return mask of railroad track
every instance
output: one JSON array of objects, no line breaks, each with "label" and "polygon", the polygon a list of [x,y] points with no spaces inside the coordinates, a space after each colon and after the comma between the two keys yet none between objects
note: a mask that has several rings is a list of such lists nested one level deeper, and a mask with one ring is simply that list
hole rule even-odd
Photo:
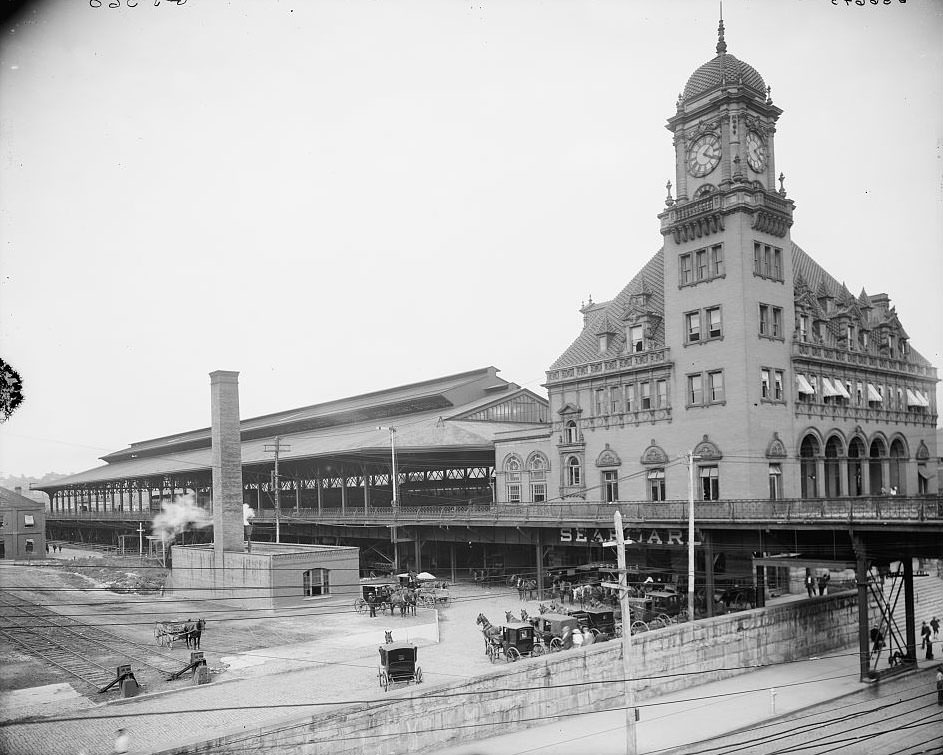
[{"label": "railroad track", "polygon": [[120,656],[123,661],[132,665],[132,670],[146,667],[167,675],[179,670],[185,662],[173,656],[155,651],[97,626],[92,627],[8,592],[0,592],[0,633],[30,654],[93,686],[99,690],[115,678],[115,666],[105,666],[90,659],[88,655],[99,655],[103,650],[110,655]]}]

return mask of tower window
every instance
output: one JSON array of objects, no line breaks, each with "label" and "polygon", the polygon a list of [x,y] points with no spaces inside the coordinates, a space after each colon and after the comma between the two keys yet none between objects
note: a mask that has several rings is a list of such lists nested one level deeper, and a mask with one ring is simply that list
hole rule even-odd
[{"label": "tower window", "polygon": [[754,275],[776,281],[784,281],[784,276],[781,249],[757,242],[754,242]]},{"label": "tower window", "polygon": [[690,285],[707,281],[724,276],[723,245],[717,245],[710,247],[679,255],[679,282],[681,286]]}]

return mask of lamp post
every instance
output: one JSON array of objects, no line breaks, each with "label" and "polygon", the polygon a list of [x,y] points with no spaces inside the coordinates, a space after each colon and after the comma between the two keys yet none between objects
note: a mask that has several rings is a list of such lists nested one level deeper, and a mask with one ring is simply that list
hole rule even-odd
[{"label": "lamp post", "polygon": [[377,430],[388,430],[390,434],[391,462],[392,477],[391,478],[392,500],[391,504],[392,508],[393,520],[391,527],[391,541],[393,545],[394,571],[399,574],[398,549],[396,519],[398,511],[398,486],[395,445],[395,440],[396,428],[392,426],[377,426]]}]

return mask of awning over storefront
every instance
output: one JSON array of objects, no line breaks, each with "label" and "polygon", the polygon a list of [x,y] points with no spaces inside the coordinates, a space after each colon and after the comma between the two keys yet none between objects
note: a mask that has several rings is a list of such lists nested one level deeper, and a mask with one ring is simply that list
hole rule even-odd
[{"label": "awning over storefront", "polygon": [[873,384],[869,383],[867,384],[868,402],[876,402],[880,403],[883,402],[882,395],[881,397],[880,393]]},{"label": "awning over storefront", "polygon": [[834,387],[837,389],[842,397],[850,401],[851,397],[848,391],[843,383],[840,380],[836,379],[833,382]]},{"label": "awning over storefront", "polygon": [[810,395],[814,395],[815,391],[813,387],[804,375],[800,374],[797,374],[796,379],[798,393]]}]

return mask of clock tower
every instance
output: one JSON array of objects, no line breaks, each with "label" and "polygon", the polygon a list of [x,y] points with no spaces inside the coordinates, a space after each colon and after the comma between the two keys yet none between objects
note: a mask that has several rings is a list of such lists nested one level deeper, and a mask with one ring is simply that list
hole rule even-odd
[{"label": "clock tower", "polygon": [[[672,378],[673,407],[680,409],[694,439],[709,434],[736,454],[749,455],[751,449],[767,447],[775,433],[786,438],[793,421],[786,407],[791,398],[790,349],[794,318],[791,228],[794,205],[776,179],[774,138],[781,109],[773,104],[769,88],[758,71],[728,52],[722,18],[718,27],[716,56],[692,72],[666,126],[673,134],[676,168],[676,196],[667,195],[665,210],[659,215],[664,242],[665,341],[675,367]],[[758,496],[768,485],[762,465],[740,465],[732,487]]]}]

